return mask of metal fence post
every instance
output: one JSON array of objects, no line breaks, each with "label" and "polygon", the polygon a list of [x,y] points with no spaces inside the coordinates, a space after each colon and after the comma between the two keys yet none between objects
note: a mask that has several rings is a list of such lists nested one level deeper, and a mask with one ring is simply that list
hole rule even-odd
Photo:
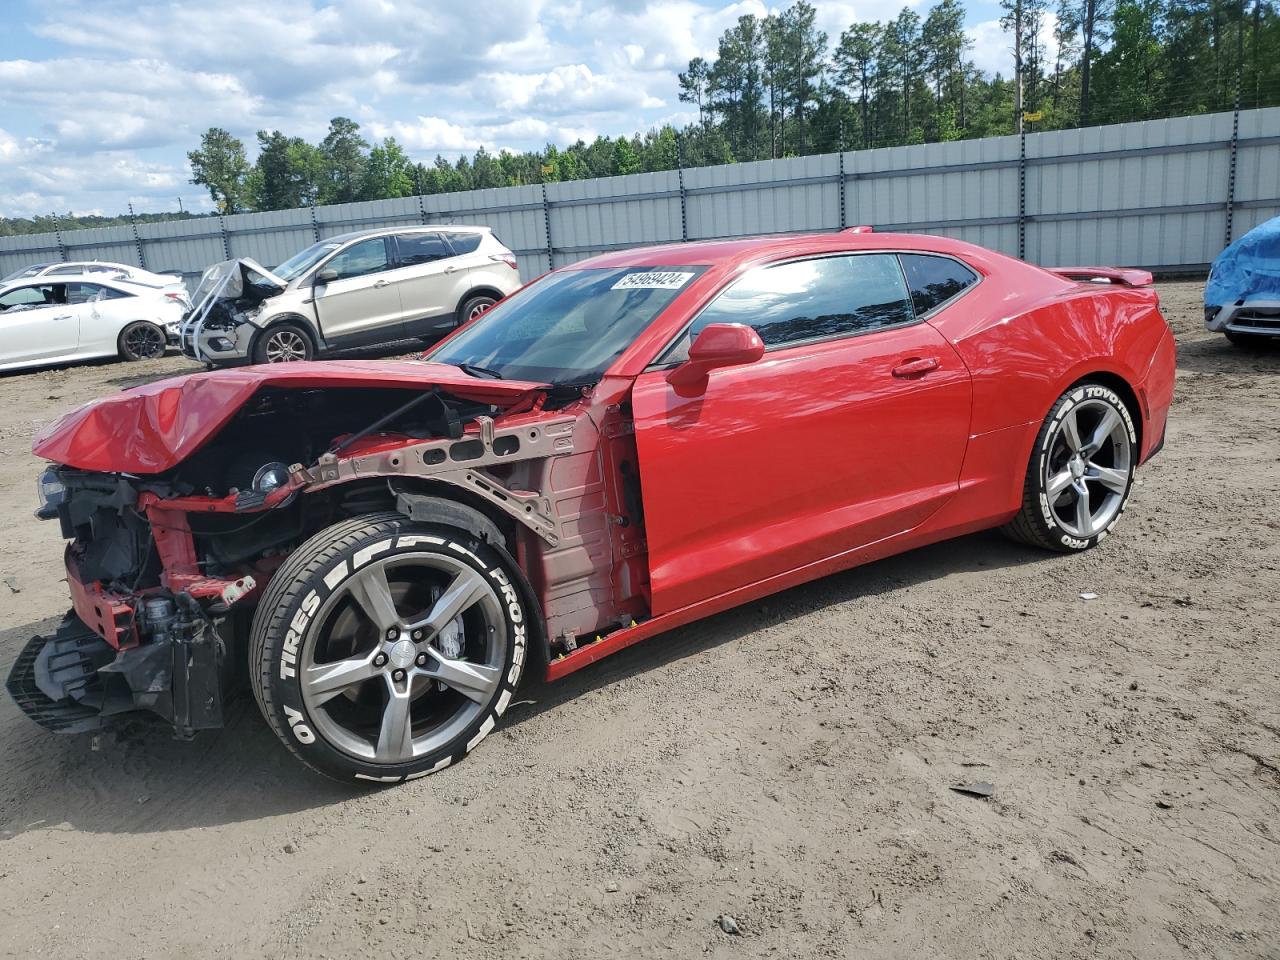
[{"label": "metal fence post", "polygon": [[1227,190],[1225,218],[1225,237],[1226,245],[1230,245],[1233,240],[1233,226],[1238,157],[1239,123],[1240,114],[1239,105],[1239,95],[1233,113],[1233,126],[1229,149],[1229,170]]},{"label": "metal fence post", "polygon": [[139,233],[132,203],[128,203],[129,218],[135,242],[138,257],[139,265],[143,270],[147,269],[142,239]]},{"label": "metal fence post", "polygon": [[59,253],[60,259],[63,263],[67,261],[67,252],[61,234],[60,221],[56,213],[51,214],[55,229],[55,237]]},{"label": "metal fence post", "polygon": [[219,225],[224,252],[224,259],[231,260],[231,254],[228,234],[225,223],[225,218],[219,215]]},{"label": "metal fence post", "polygon": [[552,240],[550,213],[550,202],[547,196],[546,185],[544,181],[541,185],[542,199],[542,204],[544,216],[544,225],[546,240],[546,251],[548,266],[548,271],[555,269],[554,260],[554,248]]},{"label": "metal fence post", "polygon": [[310,206],[310,214],[313,231],[314,242],[319,242],[321,238],[319,226],[316,211],[316,206],[314,202]]},{"label": "metal fence post", "polygon": [[417,198],[420,216],[420,222],[424,225],[428,223],[428,215],[425,207],[424,196],[418,193]]},{"label": "metal fence post", "polygon": [[838,155],[839,217],[839,227],[842,231],[847,225],[846,190],[846,178],[844,160],[843,144],[842,148]]},{"label": "metal fence post", "polygon": [[683,171],[683,138],[677,133],[676,138],[678,183],[681,218],[681,241],[688,241],[687,204],[687,195]]},{"label": "metal fence post", "polygon": [[1018,241],[1018,258],[1025,260],[1026,256],[1026,132],[1020,129],[1019,136],[1018,193],[1018,210],[1017,219]]}]

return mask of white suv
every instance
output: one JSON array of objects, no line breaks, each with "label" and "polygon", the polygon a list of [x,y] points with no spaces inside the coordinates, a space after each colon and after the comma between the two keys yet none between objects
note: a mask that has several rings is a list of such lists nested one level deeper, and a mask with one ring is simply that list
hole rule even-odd
[{"label": "white suv", "polygon": [[327,351],[443,334],[485,310],[521,286],[516,258],[486,227],[429,226],[372,230],[339,235],[310,246],[271,271],[248,259],[218,263],[206,271],[193,299],[195,305],[184,321],[180,345],[185,355],[212,364],[281,362],[311,359]]}]

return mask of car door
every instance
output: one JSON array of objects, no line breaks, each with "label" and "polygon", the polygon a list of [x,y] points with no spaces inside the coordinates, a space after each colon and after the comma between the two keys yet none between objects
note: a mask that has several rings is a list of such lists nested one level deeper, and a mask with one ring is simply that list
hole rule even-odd
[{"label": "car door", "polygon": [[412,231],[394,236],[397,278],[404,312],[405,335],[415,337],[444,332],[456,326],[457,308],[469,289],[467,271],[443,236],[435,231]]},{"label": "car door", "polygon": [[26,285],[12,289],[0,296],[0,363],[17,363],[62,357],[76,353],[79,341],[80,306],[66,303],[66,284],[45,282]]},{"label": "car door", "polygon": [[[653,613],[662,613],[823,560],[916,527],[955,494],[967,440],[971,388],[968,373],[947,340],[914,314],[897,257],[890,253],[816,257],[753,269],[726,288],[637,382],[632,396],[650,567]],[[760,362],[710,371],[702,390],[678,392],[667,380],[668,372],[683,359],[696,332],[710,323],[746,323],[757,330],[767,349]]]},{"label": "car door", "polygon": [[[391,260],[387,237],[374,237],[356,241],[338,251],[319,265],[313,287],[314,304],[320,329],[327,342],[338,346],[350,346],[394,340],[399,337],[402,308],[398,286],[390,280]],[[317,279],[327,271],[334,271],[336,276],[326,281]]]},{"label": "car door", "polygon": [[89,281],[67,281],[67,301],[80,310],[80,348],[83,353],[109,354],[117,352],[119,336],[125,326],[135,320],[158,321],[154,310],[146,310],[137,297],[105,285]]}]

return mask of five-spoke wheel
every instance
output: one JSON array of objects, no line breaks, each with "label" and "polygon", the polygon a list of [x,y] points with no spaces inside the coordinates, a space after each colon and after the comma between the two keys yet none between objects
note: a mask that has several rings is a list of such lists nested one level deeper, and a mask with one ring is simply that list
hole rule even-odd
[{"label": "five-spoke wheel", "polygon": [[1126,506],[1138,454],[1136,432],[1132,417],[1122,398],[1107,386],[1085,382],[1070,389],[1055,404],[1039,433],[1028,470],[1022,511],[1005,530],[1019,540],[1057,550],[1082,550],[1094,545],[1110,531]]},{"label": "five-spoke wheel", "polygon": [[261,670],[259,693],[265,711],[287,744],[323,771],[334,775],[397,780],[438,769],[475,746],[506,707],[524,662],[525,624],[523,606],[502,553],[457,531],[413,524],[398,515],[379,515],[338,525],[303,545],[277,573],[255,619],[254,634]]}]

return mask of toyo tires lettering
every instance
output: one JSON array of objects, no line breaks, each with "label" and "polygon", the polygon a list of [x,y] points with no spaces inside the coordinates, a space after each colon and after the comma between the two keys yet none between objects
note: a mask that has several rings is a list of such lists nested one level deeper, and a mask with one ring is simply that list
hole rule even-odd
[{"label": "toyo tires lettering", "polygon": [[289,679],[296,676],[296,664],[299,644],[312,617],[320,605],[320,599],[316,591],[312,589],[303,600],[301,605],[291,621],[282,649],[280,661],[280,679]]},{"label": "toyo tires lettering", "polygon": [[291,731],[302,744],[311,744],[316,740],[315,735],[305,721],[301,712],[286,705],[282,705]]}]

